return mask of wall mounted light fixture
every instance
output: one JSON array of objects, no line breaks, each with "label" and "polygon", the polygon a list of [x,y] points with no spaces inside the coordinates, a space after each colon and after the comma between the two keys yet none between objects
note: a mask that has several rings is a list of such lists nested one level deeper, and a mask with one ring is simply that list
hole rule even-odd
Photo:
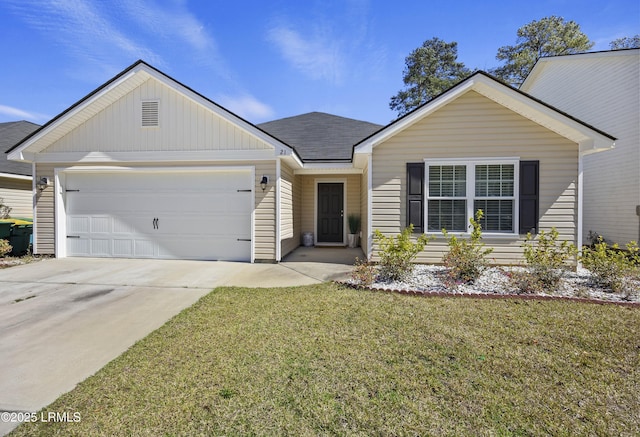
[{"label": "wall mounted light fixture", "polygon": [[260,185],[262,189],[263,193],[264,192],[267,186],[268,182],[268,176],[264,175],[263,174],[261,181],[260,180]]},{"label": "wall mounted light fixture", "polygon": [[41,192],[49,185],[49,179],[45,177],[41,177],[41,178],[37,180],[36,184],[36,188]]}]

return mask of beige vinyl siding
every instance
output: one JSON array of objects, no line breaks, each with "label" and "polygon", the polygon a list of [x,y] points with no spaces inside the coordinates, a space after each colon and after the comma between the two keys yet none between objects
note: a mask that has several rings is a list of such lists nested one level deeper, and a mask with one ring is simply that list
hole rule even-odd
[{"label": "beige vinyl siding", "polygon": [[360,193],[360,183],[361,175],[355,174],[352,175],[324,175],[300,176],[302,192],[301,191],[302,201],[301,216],[302,232],[312,232],[316,235],[315,222],[316,206],[314,203],[316,199],[316,182],[346,182],[346,206],[344,227],[348,232],[348,225],[346,218],[350,214],[361,214]]},{"label": "beige vinyl siding", "polygon": [[292,169],[284,162],[281,162],[281,232],[280,236],[281,240],[281,256],[283,257],[299,246],[301,239],[301,220],[300,213],[301,187],[299,181],[299,176],[295,176]]},{"label": "beige vinyl siding", "polygon": [[[409,127],[373,149],[372,231],[378,229],[386,234],[398,234],[406,223],[406,163],[442,158],[463,158],[467,159],[493,157],[498,158],[517,157],[521,160],[540,160],[540,229],[547,230],[555,225],[564,240],[576,242],[576,228],[578,145],[571,142],[471,90],[431,115]],[[491,256],[497,264],[512,264],[521,260],[523,236],[501,236],[497,238],[486,237],[486,242],[495,249]],[[446,249],[445,240],[441,237],[428,245],[427,249],[419,255],[417,262],[439,263]]]},{"label": "beige vinyl siding", "polygon": [[[151,78],[108,106],[48,147],[42,153],[67,152],[115,152],[237,150],[269,149],[271,146],[249,134],[234,124],[158,81]],[[142,100],[159,100],[159,127],[141,127],[141,110]]]},{"label": "beige vinyl siding", "polygon": [[11,207],[10,216],[13,217],[26,217],[31,218],[33,215],[32,181],[12,178],[0,177],[0,199],[4,205]]},{"label": "beige vinyl siding", "polygon": [[361,235],[360,243],[362,250],[366,258],[368,253],[369,241],[367,237],[367,232],[369,219],[368,214],[368,179],[369,169],[367,164],[363,170],[360,180],[360,206],[361,228],[360,236]]},{"label": "beige vinyl siding", "polygon": [[[255,166],[255,179],[254,183],[255,201],[255,219],[254,223],[255,243],[255,261],[274,261],[276,240],[275,225],[275,185],[271,183],[263,193],[260,185],[261,175],[269,175],[270,180],[275,180],[275,174],[276,166],[275,161],[260,161],[250,164]],[[52,183],[44,191],[36,196],[36,216],[37,254],[55,254],[54,211],[54,176],[55,168],[60,168],[78,165],[74,163],[67,164],[36,164],[36,178],[48,177]],[[223,162],[198,162],[197,166],[247,166],[246,162],[239,161]],[[161,166],[157,164],[148,164],[148,166]]]},{"label": "beige vinyl siding", "polygon": [[635,212],[636,205],[640,205],[640,50],[634,50],[552,58],[541,64],[542,68],[531,82],[522,90],[616,137],[615,149],[584,157],[584,211],[583,237],[586,241],[589,231],[594,231],[615,242],[622,244],[639,239],[639,219]]}]

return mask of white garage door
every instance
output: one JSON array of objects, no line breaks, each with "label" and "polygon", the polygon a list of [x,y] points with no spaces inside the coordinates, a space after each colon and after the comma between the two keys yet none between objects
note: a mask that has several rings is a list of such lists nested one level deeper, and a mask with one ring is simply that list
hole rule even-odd
[{"label": "white garage door", "polygon": [[251,261],[251,244],[252,178],[249,170],[191,171],[179,172],[138,171],[67,173],[65,183],[66,239],[68,256],[179,259]]}]

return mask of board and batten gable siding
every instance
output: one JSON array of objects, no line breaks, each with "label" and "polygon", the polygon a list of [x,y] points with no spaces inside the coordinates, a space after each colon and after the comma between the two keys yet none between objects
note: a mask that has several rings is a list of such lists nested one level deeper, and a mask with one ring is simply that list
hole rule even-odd
[{"label": "board and batten gable siding", "polygon": [[[350,214],[360,214],[361,209],[360,198],[360,183],[361,175],[357,174],[351,174],[347,175],[310,175],[300,176],[301,196],[301,219],[302,232],[312,232],[316,235],[315,222],[316,206],[314,203],[316,200],[316,182],[324,182],[345,181],[347,190],[346,197],[346,205],[347,209],[344,214],[345,218]],[[345,219],[345,229],[348,233],[348,224]]]},{"label": "board and batten gable siding", "polygon": [[281,213],[281,230],[280,234],[281,242],[281,257],[285,256],[299,246],[301,241],[301,195],[302,189],[299,182],[300,176],[294,175],[294,170],[283,161],[281,164],[281,205],[280,209]]},{"label": "board and batten gable siding", "polygon": [[[389,235],[398,234],[406,225],[406,162],[422,162],[426,159],[509,157],[518,157],[522,160],[540,160],[539,227],[543,231],[556,227],[562,239],[576,243],[577,208],[578,145],[473,91],[469,91],[444,107],[373,148],[372,167],[372,231],[378,230]],[[522,244],[524,236],[502,236],[495,238],[485,236],[483,241],[493,248],[492,262],[499,264],[512,264],[522,260]],[[422,263],[440,263],[447,250],[446,241],[440,234],[415,260]],[[373,259],[378,260],[374,246]]]},{"label": "board and batten gable siding", "polygon": [[[255,169],[254,191],[255,195],[254,225],[255,245],[255,261],[275,261],[275,247],[276,241],[275,222],[275,185],[271,183],[263,193],[260,184],[260,180],[263,174],[270,175],[271,180],[275,179],[276,166],[275,161],[258,161],[251,163],[243,161],[207,162],[198,162],[197,166],[241,166],[254,165]],[[55,168],[60,168],[74,166],[80,166],[76,163],[57,164],[49,164],[37,163],[36,168],[36,178],[48,177],[51,183],[43,192],[36,194],[36,219],[34,225],[36,229],[36,254],[49,255],[55,254],[55,237],[54,218]],[[150,163],[138,167],[163,167],[161,164]],[[165,165],[168,169],[171,166]]]},{"label": "board and batten gable siding", "polygon": [[636,205],[640,205],[640,50],[630,51],[600,53],[552,58],[542,64],[543,68],[531,83],[526,84],[524,91],[616,137],[615,148],[609,151],[586,156],[584,160],[584,209],[583,238],[587,241],[589,231],[597,232],[609,240],[622,244],[639,239],[639,219],[636,213]]},{"label": "board and batten gable siding", "polygon": [[[237,126],[159,81],[151,78],[101,111],[45,149],[42,153],[77,152],[135,152],[158,151],[246,150],[268,149],[273,147],[249,134]],[[159,100],[159,127],[143,127],[141,115],[142,101]]]},{"label": "board and batten gable siding", "polygon": [[4,205],[11,207],[10,216],[13,217],[24,217],[31,218],[33,215],[33,206],[32,181],[12,178],[8,178],[0,176],[0,199]]}]

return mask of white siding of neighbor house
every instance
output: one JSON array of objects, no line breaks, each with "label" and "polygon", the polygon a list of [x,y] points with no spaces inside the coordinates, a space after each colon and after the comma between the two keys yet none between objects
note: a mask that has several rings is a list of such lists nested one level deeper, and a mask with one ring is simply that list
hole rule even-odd
[{"label": "white siding of neighbor house", "polygon": [[293,170],[286,163],[282,162],[281,167],[281,231],[280,235],[281,241],[281,257],[285,256],[299,246],[301,242],[301,187],[299,182],[300,176],[295,176]]},{"label": "white siding of neighbor house", "polygon": [[12,178],[0,177],[0,199],[4,205],[11,207],[10,216],[13,217],[24,217],[31,218],[33,215],[32,181]]},{"label": "white siding of neighbor house", "polygon": [[[372,231],[377,229],[386,234],[398,234],[406,225],[406,162],[421,162],[429,158],[454,158],[517,157],[521,160],[540,160],[540,179],[539,226],[542,231],[557,227],[562,239],[576,243],[577,208],[578,145],[488,99],[473,91],[469,91],[439,110],[395,135],[373,149],[372,167],[373,177],[372,210]],[[493,262],[499,264],[512,264],[522,261],[522,244],[524,236],[502,236],[496,239],[485,236],[484,242],[495,249],[491,256]],[[445,240],[441,236],[432,241],[418,257],[417,262],[439,263],[447,249]],[[378,260],[374,249],[373,259]]]},{"label": "white siding of neighbor house", "polygon": [[525,82],[524,91],[616,137],[615,150],[584,157],[584,219],[583,232],[586,243],[589,231],[597,232],[609,240],[622,244],[639,239],[640,219],[636,214],[636,205],[640,205],[640,50],[620,51],[588,54],[551,58],[540,63],[530,81]]},{"label": "white siding of neighbor house", "polygon": [[[347,192],[345,218],[350,214],[360,214],[360,183],[361,175],[357,174],[350,174],[346,175],[311,175],[299,176],[301,191],[301,214],[302,218],[301,222],[302,232],[312,232],[316,235],[315,222],[316,206],[314,202],[316,199],[316,182],[329,181],[345,181]],[[348,224],[345,219],[344,229],[348,231]]]},{"label": "white siding of neighbor house", "polygon": [[[247,133],[237,126],[154,78],[149,79],[102,110],[48,147],[43,153],[70,152],[114,152],[240,150],[268,149],[273,147]],[[159,127],[141,127],[141,108],[143,100],[159,100]]]},{"label": "white siding of neighbor house", "polygon": [[[197,166],[240,166],[255,165],[255,179],[253,188],[255,193],[255,219],[254,223],[255,243],[255,261],[274,261],[276,240],[275,225],[275,185],[271,183],[263,193],[260,184],[260,180],[263,174],[269,176],[271,180],[275,180],[275,174],[276,168],[275,161],[257,161],[251,164],[244,161],[228,161],[222,162],[198,162]],[[36,178],[47,177],[51,181],[50,186],[36,196],[36,219],[35,224],[37,254],[46,254],[51,255],[55,254],[54,207],[54,178],[55,168],[75,166],[75,162],[64,164],[36,164]],[[158,167],[162,164],[151,163],[146,165]]]}]

